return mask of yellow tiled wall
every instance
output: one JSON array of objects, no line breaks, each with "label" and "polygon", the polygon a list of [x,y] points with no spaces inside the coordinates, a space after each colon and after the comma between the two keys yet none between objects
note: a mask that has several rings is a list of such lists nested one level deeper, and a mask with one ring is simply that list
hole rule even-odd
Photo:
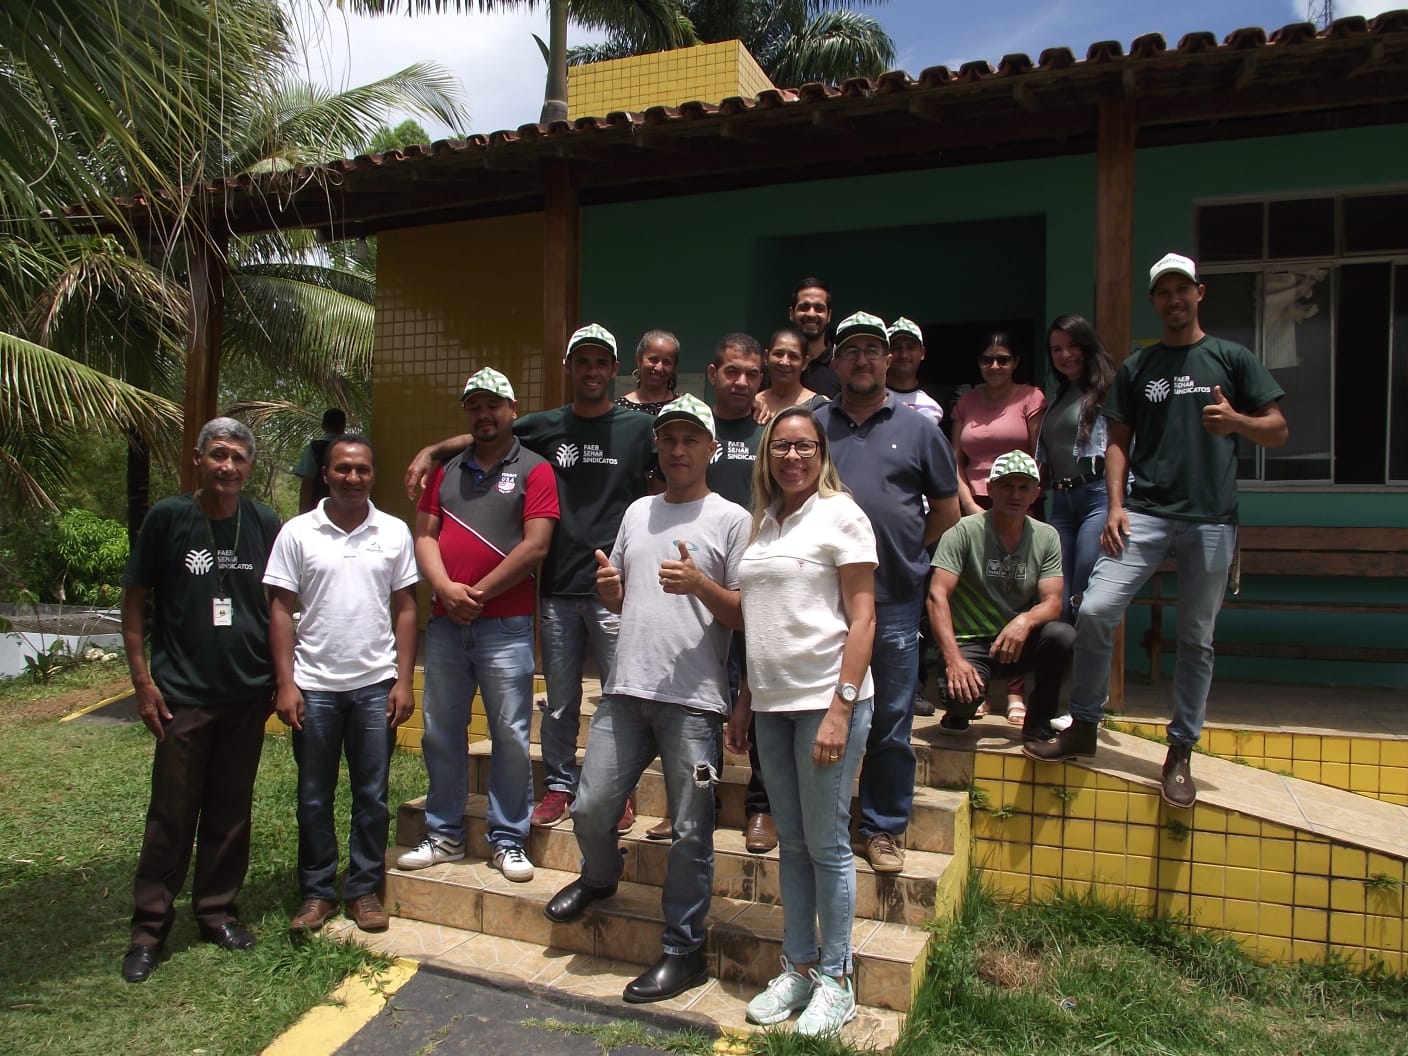
[{"label": "yellow tiled wall", "polygon": [[1107,774],[980,751],[975,758],[974,783],[987,802],[974,810],[975,861],[986,883],[1001,894],[1020,899],[1049,897],[1059,888],[1092,888],[1103,896],[1160,915],[1180,915],[1199,926],[1227,932],[1256,957],[1270,961],[1323,961],[1333,953],[1364,967],[1377,963],[1394,972],[1408,971],[1404,919],[1405,863],[1402,858],[1364,850],[1321,836],[1200,802],[1192,811],[1164,809],[1156,790]]},{"label": "yellow tiled wall", "polygon": [[741,42],[733,40],[574,67],[569,72],[569,120],[584,116],[604,116],[614,111],[642,111],[656,105],[673,106],[692,101],[715,103],[733,96],[752,97],[774,86]]},{"label": "yellow tiled wall", "polygon": [[[1408,741],[1384,737],[1329,735],[1311,731],[1272,731],[1205,728],[1201,744],[1210,754],[1388,802],[1408,806]],[[1166,729],[1162,723],[1122,720],[1110,724],[1116,729],[1162,740]]]}]

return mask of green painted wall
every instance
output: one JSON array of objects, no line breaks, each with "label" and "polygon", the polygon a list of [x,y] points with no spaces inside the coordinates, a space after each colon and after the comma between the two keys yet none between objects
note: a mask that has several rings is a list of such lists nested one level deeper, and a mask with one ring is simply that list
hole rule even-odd
[{"label": "green painted wall", "polygon": [[[583,314],[608,324],[628,350],[642,330],[659,325],[677,331],[684,344],[683,371],[701,371],[719,334],[742,328],[763,339],[783,320],[793,281],[807,273],[819,275],[832,285],[838,315],[863,307],[882,315],[954,322],[1001,317],[1030,318],[1038,333],[1057,313],[1093,313],[1095,174],[1093,155],[825,181],[589,208],[584,212]],[[1145,296],[1148,264],[1169,250],[1192,251],[1194,210],[1199,199],[1402,185],[1408,176],[1408,128],[1391,126],[1139,151],[1137,162],[1133,274],[1135,337],[1157,336],[1159,325]],[[1242,519],[1250,524],[1408,525],[1408,490],[1280,489],[1243,491]],[[1219,633],[1251,639],[1264,632],[1288,640],[1397,645],[1408,635],[1408,620],[1279,617],[1228,613]],[[1408,685],[1408,669],[1305,662],[1267,664],[1231,658],[1219,662],[1219,676]],[[1129,618],[1130,670],[1147,666],[1137,645],[1148,616],[1135,609]],[[1379,584],[1365,589],[1403,598],[1404,584]],[[1288,582],[1277,587],[1314,594],[1322,585]]]}]

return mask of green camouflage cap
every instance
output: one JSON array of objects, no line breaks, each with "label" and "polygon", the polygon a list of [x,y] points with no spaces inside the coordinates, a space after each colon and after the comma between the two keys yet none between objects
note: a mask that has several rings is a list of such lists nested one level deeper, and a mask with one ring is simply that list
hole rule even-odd
[{"label": "green camouflage cap", "polygon": [[904,334],[911,336],[922,345],[924,341],[923,335],[919,325],[904,317],[899,317],[887,328],[887,338],[892,342],[897,335]]},{"label": "green camouflage cap", "polygon": [[834,338],[834,348],[838,351],[851,338],[866,335],[874,336],[887,343],[889,339],[885,322],[882,318],[863,311],[859,311],[842,320],[836,327]]},{"label": "green camouflage cap", "polygon": [[993,482],[1003,477],[1013,475],[1024,475],[1039,481],[1040,475],[1037,463],[1031,455],[1021,450],[1012,450],[998,457],[994,462],[988,476],[989,482]]},{"label": "green camouflage cap", "polygon": [[494,368],[483,367],[468,378],[461,396],[461,403],[474,392],[483,391],[498,396],[510,401],[515,401],[515,394],[508,377]]},{"label": "green camouflage cap", "polygon": [[573,333],[570,339],[564,360],[564,364],[578,347],[594,346],[603,348],[610,352],[614,360],[618,358],[617,344],[613,334],[600,324],[593,323],[582,327]]},{"label": "green camouflage cap", "polygon": [[688,421],[699,426],[708,432],[711,438],[715,436],[714,419],[710,407],[694,395],[686,393],[662,408],[655,421],[654,429],[657,433],[664,425],[672,421]]}]

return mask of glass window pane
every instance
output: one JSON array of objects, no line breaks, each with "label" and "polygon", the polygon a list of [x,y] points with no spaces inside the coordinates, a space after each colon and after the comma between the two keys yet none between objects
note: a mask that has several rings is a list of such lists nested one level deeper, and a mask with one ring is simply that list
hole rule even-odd
[{"label": "glass window pane", "polygon": [[1346,197],[1343,204],[1344,249],[1346,253],[1396,252],[1408,251],[1408,194]]},{"label": "glass window pane", "polygon": [[1332,351],[1333,318],[1331,268],[1309,267],[1265,272],[1261,290],[1262,347],[1261,358],[1286,393],[1280,407],[1292,426],[1287,445],[1263,451],[1263,479],[1269,481],[1295,481],[1330,480],[1332,475],[1331,450],[1333,392]]},{"label": "glass window pane", "polygon": [[[1256,352],[1258,348],[1258,297],[1261,274],[1254,272],[1237,272],[1202,276],[1208,291],[1199,311],[1200,326],[1209,334],[1244,346]],[[1238,478],[1245,480],[1259,479],[1255,445],[1238,441]]]},{"label": "glass window pane", "polygon": [[1239,261],[1258,261],[1263,259],[1263,202],[1202,206],[1198,211],[1198,261],[1203,264]]},{"label": "glass window pane", "polygon": [[1267,256],[1271,259],[1305,257],[1329,257],[1335,254],[1335,204],[1332,198],[1271,201],[1268,206]]},{"label": "glass window pane", "polygon": [[1388,447],[1389,457],[1388,478],[1393,483],[1408,483],[1408,265],[1394,266],[1391,356],[1391,378],[1389,400]]}]

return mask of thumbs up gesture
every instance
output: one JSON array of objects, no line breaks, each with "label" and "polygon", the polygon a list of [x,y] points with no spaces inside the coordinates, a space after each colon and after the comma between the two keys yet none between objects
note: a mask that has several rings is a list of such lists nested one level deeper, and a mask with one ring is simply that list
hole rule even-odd
[{"label": "thumbs up gesture", "polygon": [[607,610],[620,613],[624,590],[620,570],[611,564],[609,558],[598,548],[593,554],[597,563],[596,582],[597,592]]},{"label": "thumbs up gesture", "polygon": [[1202,408],[1202,423],[1205,430],[1216,437],[1238,433],[1243,417],[1235,410],[1222,392],[1220,386],[1213,386],[1212,401]]},{"label": "thumbs up gesture", "polygon": [[670,559],[663,561],[660,568],[659,579],[662,588],[666,593],[682,595],[695,593],[702,578],[702,575],[690,556],[687,543],[683,540],[676,540],[680,559]]}]

